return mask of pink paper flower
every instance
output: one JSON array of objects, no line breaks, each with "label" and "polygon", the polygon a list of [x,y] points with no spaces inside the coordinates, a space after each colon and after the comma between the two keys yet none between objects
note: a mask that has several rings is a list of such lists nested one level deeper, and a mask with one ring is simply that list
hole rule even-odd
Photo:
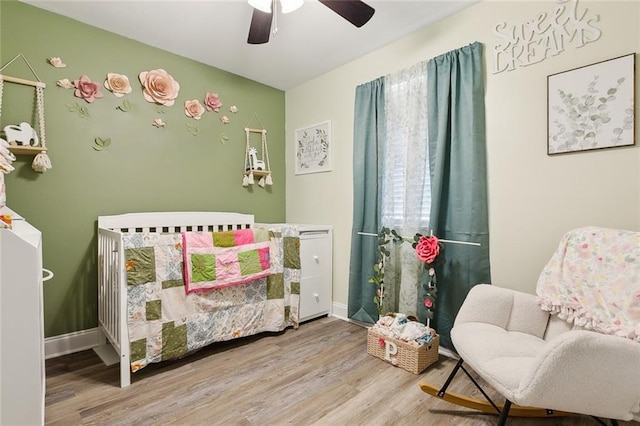
[{"label": "pink paper flower", "polygon": [[113,73],[108,73],[107,78],[104,83],[105,88],[109,90],[117,97],[122,97],[126,94],[129,94],[132,90],[128,77],[124,75]]},{"label": "pink paper flower", "polygon": [[205,112],[205,109],[200,102],[196,99],[190,100],[185,101],[185,115],[194,119],[199,120]]},{"label": "pink paper flower", "polygon": [[212,111],[219,112],[219,111],[223,104],[220,100],[219,96],[217,93],[213,93],[207,92],[205,98],[205,104],[208,111]]},{"label": "pink paper flower", "polygon": [[139,74],[139,79],[143,87],[143,95],[145,100],[167,106],[171,106],[174,104],[179,92],[180,86],[178,82],[174,80],[172,76],[167,73],[164,69],[155,69],[157,70],[144,71]]},{"label": "pink paper flower", "polygon": [[424,304],[427,309],[431,309],[433,306],[433,300],[425,297]]},{"label": "pink paper flower", "polygon": [[378,338],[378,344],[380,347],[384,347],[386,344],[385,340],[383,339],[385,338]]},{"label": "pink paper flower", "polygon": [[88,76],[84,75],[79,79],[74,81],[74,86],[76,89],[74,93],[75,96],[83,99],[89,103],[93,102],[96,99],[104,97],[100,90],[100,86],[96,83],[92,82]]},{"label": "pink paper flower", "polygon": [[439,241],[437,237],[433,236],[425,237],[427,236],[422,236],[418,241],[415,249],[417,256],[419,260],[428,264],[432,263],[440,253]]}]

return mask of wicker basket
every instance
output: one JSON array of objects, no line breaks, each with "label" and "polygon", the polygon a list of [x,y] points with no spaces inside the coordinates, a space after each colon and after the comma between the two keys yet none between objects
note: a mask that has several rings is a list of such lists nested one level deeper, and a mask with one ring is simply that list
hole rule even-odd
[{"label": "wicker basket", "polygon": [[[389,337],[377,333],[369,327],[367,339],[367,353],[388,362],[414,374],[419,374],[432,364],[438,360],[439,340],[439,335],[437,335],[427,344],[417,346]],[[389,356],[390,360],[386,360],[386,344],[381,345],[381,341],[389,341],[394,343],[397,348],[397,353]]]}]

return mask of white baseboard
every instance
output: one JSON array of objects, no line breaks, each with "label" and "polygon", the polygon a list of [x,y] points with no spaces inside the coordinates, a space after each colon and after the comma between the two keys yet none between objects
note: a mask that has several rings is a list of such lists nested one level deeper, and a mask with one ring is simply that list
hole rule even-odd
[{"label": "white baseboard", "polygon": [[332,306],[332,310],[331,315],[337,318],[344,320],[349,321],[348,316],[348,314],[347,305],[341,304],[333,301]]},{"label": "white baseboard", "polygon": [[55,358],[59,356],[97,347],[99,343],[99,337],[98,328],[94,328],[80,331],[57,336],[50,337],[45,339],[45,359]]}]

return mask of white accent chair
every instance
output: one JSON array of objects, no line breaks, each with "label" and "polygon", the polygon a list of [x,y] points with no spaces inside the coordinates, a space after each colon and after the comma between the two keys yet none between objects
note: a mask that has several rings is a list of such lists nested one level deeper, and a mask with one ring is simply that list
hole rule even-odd
[{"label": "white accent chair", "polygon": [[477,285],[470,291],[457,316],[450,335],[461,360],[456,369],[464,362],[506,399],[498,424],[505,424],[511,404],[587,415],[612,420],[640,420],[640,233],[602,228],[589,227],[575,230],[566,234],[556,252],[543,271],[538,282],[537,296],[491,285]]}]

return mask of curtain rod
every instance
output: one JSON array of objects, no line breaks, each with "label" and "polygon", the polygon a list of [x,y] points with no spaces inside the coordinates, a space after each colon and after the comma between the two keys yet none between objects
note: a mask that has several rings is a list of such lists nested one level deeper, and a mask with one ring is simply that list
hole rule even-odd
[{"label": "curtain rod", "polygon": [[[441,238],[437,239],[442,242],[447,243],[459,244],[477,246],[481,246],[481,244],[479,243],[454,240],[439,239]],[[358,232],[359,235],[369,236],[373,236],[377,237],[379,235],[375,233]],[[401,236],[403,237],[400,237],[406,240],[410,240],[406,237]]]}]

